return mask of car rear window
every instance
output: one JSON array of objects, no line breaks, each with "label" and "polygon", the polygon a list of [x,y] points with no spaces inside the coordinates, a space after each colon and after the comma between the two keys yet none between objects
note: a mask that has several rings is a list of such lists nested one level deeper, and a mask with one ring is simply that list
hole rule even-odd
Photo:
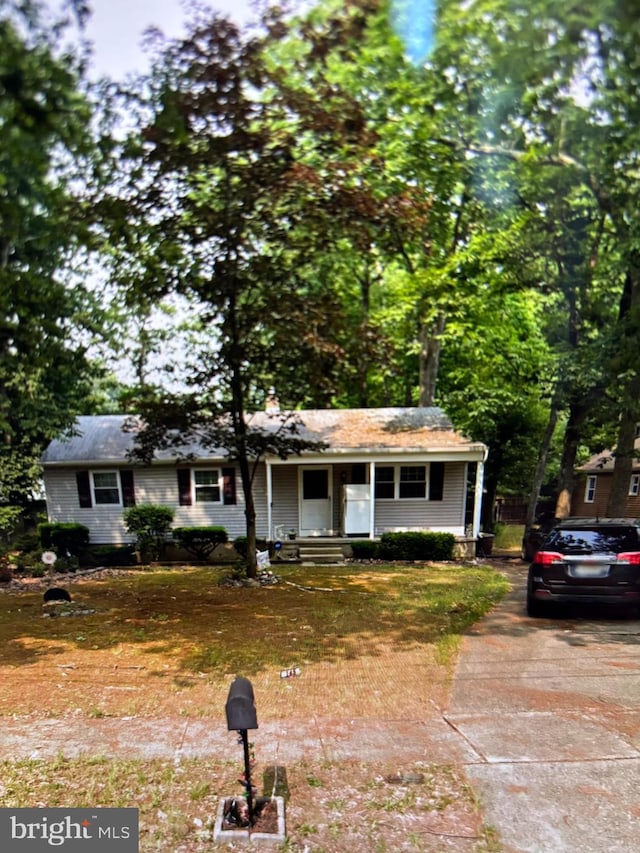
[{"label": "car rear window", "polygon": [[553,530],[546,541],[544,547],[565,553],[574,551],[611,552],[617,553],[627,551],[639,550],[638,537],[636,529],[632,527],[624,527],[586,528],[559,529]]}]

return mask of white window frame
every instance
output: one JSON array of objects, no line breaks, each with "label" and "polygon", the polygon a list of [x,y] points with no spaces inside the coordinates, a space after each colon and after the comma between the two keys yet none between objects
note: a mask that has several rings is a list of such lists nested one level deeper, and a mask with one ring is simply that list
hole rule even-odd
[{"label": "white window frame", "polygon": [[[389,464],[382,464],[376,465],[376,478],[374,484],[374,496],[378,485],[377,476],[377,472],[381,469],[389,468],[393,469],[393,497],[376,497],[376,501],[405,500],[428,500],[429,490],[429,466],[425,463],[408,464],[406,463],[393,463]],[[415,482],[424,483],[424,495],[420,496],[402,496],[400,493],[402,483],[410,483]],[[410,468],[422,468],[424,471],[424,480],[411,480],[401,481],[401,470]],[[386,480],[381,483],[391,484],[392,480]]]},{"label": "white window frame", "polygon": [[[119,472],[118,470],[100,470],[100,471],[90,471],[91,481],[91,487],[93,506],[98,507],[107,506],[112,507],[119,506],[123,506],[123,501],[122,490]],[[116,489],[118,494],[118,499],[113,501],[99,501],[97,497],[98,493],[104,491]],[[103,485],[97,485],[96,481],[96,477],[101,477],[107,475],[112,475],[115,480],[114,484],[109,486]]]},{"label": "white window frame", "polygon": [[586,480],[584,502],[587,503],[593,503],[595,500],[596,491],[597,487],[597,479],[598,479],[596,475],[589,475]]},{"label": "white window frame", "polygon": [[[386,464],[384,465],[376,465],[374,478],[373,491],[375,500],[396,500],[396,467],[392,464]],[[392,496],[386,497],[378,497],[376,493],[378,482],[378,473],[383,469],[392,469],[393,473],[393,478],[389,480],[379,481],[387,486],[392,485]]]},{"label": "white window frame", "polygon": [[629,496],[638,496],[640,493],[640,474],[636,473],[631,475],[629,489]]},{"label": "white window frame", "polygon": [[[223,474],[221,468],[192,469],[192,478],[193,504],[212,504],[219,505],[223,504],[224,495],[223,492]],[[212,487],[217,488],[218,492],[218,496],[217,500],[204,500],[198,498],[199,489],[203,490]],[[216,482],[204,483],[198,483],[198,474],[215,474],[215,478]]]}]

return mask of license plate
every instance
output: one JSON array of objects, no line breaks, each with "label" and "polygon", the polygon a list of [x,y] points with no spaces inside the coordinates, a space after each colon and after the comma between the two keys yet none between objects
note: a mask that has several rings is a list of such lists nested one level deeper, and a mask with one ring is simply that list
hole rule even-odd
[{"label": "license plate", "polygon": [[569,568],[569,573],[571,577],[586,579],[600,578],[607,577],[609,573],[609,566],[582,564],[580,565],[576,565]]}]

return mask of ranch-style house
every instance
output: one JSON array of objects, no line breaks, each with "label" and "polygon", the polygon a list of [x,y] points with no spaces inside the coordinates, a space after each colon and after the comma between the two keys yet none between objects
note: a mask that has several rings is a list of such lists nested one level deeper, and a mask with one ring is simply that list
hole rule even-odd
[{"label": "ranch-style house", "polygon": [[[285,538],[376,538],[386,531],[448,531],[470,546],[478,538],[486,446],[460,435],[440,408],[406,408],[297,411],[300,437],[327,444],[325,449],[283,459],[269,456],[259,463],[254,485],[258,537],[269,540]],[[144,503],[167,505],[175,510],[174,526],[225,526],[230,539],[246,534],[243,499],[237,468],[224,451],[203,453],[192,447],[189,461],[180,460],[169,451],[158,452],[150,466],[131,462],[128,455],[134,444],[135,432],[124,428],[127,415],[80,416],[72,435],[53,440],[42,457],[48,516],[54,522],[79,522],[89,527],[91,544],[122,544],[132,541],[123,524],[123,508]],[[276,429],[281,425],[281,415],[267,411],[250,415],[251,424]]]}]

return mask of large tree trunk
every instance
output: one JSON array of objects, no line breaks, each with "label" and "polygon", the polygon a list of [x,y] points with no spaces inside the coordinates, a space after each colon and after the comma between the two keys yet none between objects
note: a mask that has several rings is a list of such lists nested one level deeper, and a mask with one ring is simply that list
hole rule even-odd
[{"label": "large tree trunk", "polygon": [[432,326],[422,325],[420,331],[419,381],[420,385],[419,392],[419,407],[430,407],[434,405],[439,366],[440,349],[441,345],[440,340],[446,324],[445,314],[440,314]]},{"label": "large tree trunk", "polygon": [[481,518],[481,529],[485,532],[493,532],[495,525],[495,508],[498,486],[503,467],[502,441],[498,434],[493,443],[496,447],[492,447],[484,472]]},{"label": "large tree trunk", "polygon": [[537,508],[540,492],[546,470],[551,442],[556,428],[558,417],[558,408],[555,400],[550,408],[549,418],[541,444],[533,480],[531,493],[529,499],[525,523],[525,530],[527,530],[535,524]]},{"label": "large tree trunk", "polygon": [[239,459],[239,464],[241,480],[245,504],[246,534],[247,541],[246,568],[247,577],[254,579],[257,575],[256,519],[255,503],[253,496],[252,486],[251,467],[246,455]]},{"label": "large tree trunk", "polygon": [[575,468],[582,426],[588,411],[584,403],[571,402],[569,409],[569,415],[565,429],[562,455],[558,483],[558,491],[556,503],[555,518],[563,519],[571,515],[571,501],[575,480]]},{"label": "large tree trunk", "polygon": [[[628,513],[627,506],[634,451],[637,417],[634,411],[625,408],[621,416],[616,445],[614,467],[610,493],[606,511],[608,517],[625,517]],[[633,384],[636,388],[639,384],[637,380]]]},{"label": "large tree trunk", "polygon": [[[247,426],[245,415],[243,369],[242,362],[239,358],[232,363],[231,378],[232,410],[231,415],[235,439],[235,450],[240,471],[241,482],[245,504],[246,536],[247,540],[246,569],[247,577],[254,579],[257,575],[256,518],[255,505],[253,495],[253,480],[247,442]],[[234,317],[236,307],[235,298],[232,294],[230,301],[230,316]],[[237,341],[237,324],[232,320],[231,324],[233,339]],[[242,351],[239,345],[232,350],[234,355]]]},{"label": "large tree trunk", "polygon": [[370,304],[371,281],[369,271],[366,267],[362,275],[358,277],[360,288],[360,301],[361,319],[359,336],[363,348],[359,362],[356,368],[357,383],[359,390],[359,405],[363,408],[369,407],[369,366],[373,358],[371,350]]},{"label": "large tree trunk", "polygon": [[627,515],[627,506],[635,443],[636,425],[640,417],[640,376],[637,371],[638,340],[638,314],[640,307],[640,255],[634,253],[627,273],[619,310],[619,321],[622,326],[622,332],[619,344],[619,351],[628,355],[628,369],[634,371],[623,390],[622,408],[616,445],[614,467],[610,494],[607,507],[607,516],[612,517],[619,517]]}]

